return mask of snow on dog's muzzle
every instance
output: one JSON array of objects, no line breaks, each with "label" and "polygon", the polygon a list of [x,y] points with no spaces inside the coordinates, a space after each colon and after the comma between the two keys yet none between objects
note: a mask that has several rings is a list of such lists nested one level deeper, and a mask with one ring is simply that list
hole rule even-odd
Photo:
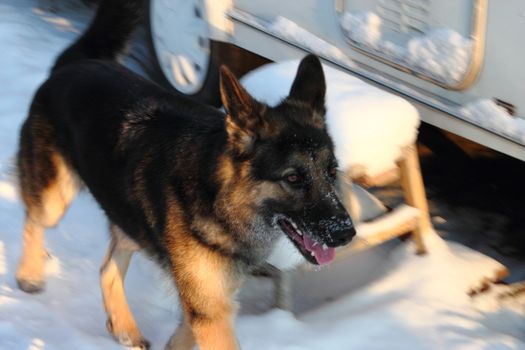
[{"label": "snow on dog's muzzle", "polygon": [[[283,218],[278,220],[278,224],[301,253],[310,263],[320,265],[326,265],[332,262],[335,258],[335,248],[349,243],[356,233],[356,232],[349,218],[343,221],[337,220],[330,220],[331,224],[323,223],[320,225],[316,225],[318,230],[321,226],[325,226],[322,231],[313,230],[306,225],[299,225],[289,218]],[[326,226],[330,226],[330,230],[326,230]]]}]

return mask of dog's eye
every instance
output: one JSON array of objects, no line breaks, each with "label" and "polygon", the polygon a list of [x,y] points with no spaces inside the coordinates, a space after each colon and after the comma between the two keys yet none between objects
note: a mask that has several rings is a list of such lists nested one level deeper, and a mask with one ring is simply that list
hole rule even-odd
[{"label": "dog's eye", "polygon": [[337,166],[332,166],[328,169],[328,173],[331,177],[335,178],[337,174],[337,170],[338,170]]},{"label": "dog's eye", "polygon": [[301,180],[300,175],[299,175],[296,173],[291,173],[293,174],[289,174],[286,176],[286,180],[291,184],[296,184],[300,183]]}]

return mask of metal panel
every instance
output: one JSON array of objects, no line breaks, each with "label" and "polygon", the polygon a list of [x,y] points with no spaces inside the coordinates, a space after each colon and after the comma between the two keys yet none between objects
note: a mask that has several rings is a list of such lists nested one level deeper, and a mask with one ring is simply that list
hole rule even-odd
[{"label": "metal panel", "polygon": [[374,1],[352,0],[336,0],[336,10],[343,15],[347,11],[356,12],[370,11],[378,14],[382,20],[382,36],[398,45],[403,46],[411,39],[417,36],[427,34],[430,29],[441,27],[448,28],[457,32],[472,41],[472,47],[469,62],[462,79],[456,82],[449,82],[441,80],[422,71],[416,69],[398,59],[386,55],[382,50],[369,47],[349,38],[348,42],[354,50],[378,61],[446,89],[455,90],[463,90],[469,88],[474,83],[480,72],[484,55],[487,14],[487,0],[468,0],[446,1],[418,0],[378,0]]},{"label": "metal panel", "polygon": [[378,6],[378,15],[382,18],[384,27],[397,32],[421,34],[425,32],[428,26],[430,6],[430,0],[380,0]]}]

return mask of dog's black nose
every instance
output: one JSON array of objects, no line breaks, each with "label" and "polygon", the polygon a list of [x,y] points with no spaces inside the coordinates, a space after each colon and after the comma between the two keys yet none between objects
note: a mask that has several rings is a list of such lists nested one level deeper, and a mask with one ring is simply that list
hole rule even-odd
[{"label": "dog's black nose", "polygon": [[349,243],[356,234],[356,231],[354,227],[349,227],[332,233],[331,235],[333,243],[333,247],[343,246]]}]

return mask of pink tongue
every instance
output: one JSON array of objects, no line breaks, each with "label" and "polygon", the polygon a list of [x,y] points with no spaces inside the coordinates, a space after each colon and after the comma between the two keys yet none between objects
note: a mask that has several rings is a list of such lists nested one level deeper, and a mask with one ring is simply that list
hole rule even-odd
[{"label": "pink tongue", "polygon": [[313,253],[316,260],[320,265],[325,265],[330,263],[334,260],[335,256],[335,248],[328,247],[327,249],[323,249],[321,244],[318,243],[313,240],[306,234],[303,235],[304,241],[304,245],[307,250]]}]

